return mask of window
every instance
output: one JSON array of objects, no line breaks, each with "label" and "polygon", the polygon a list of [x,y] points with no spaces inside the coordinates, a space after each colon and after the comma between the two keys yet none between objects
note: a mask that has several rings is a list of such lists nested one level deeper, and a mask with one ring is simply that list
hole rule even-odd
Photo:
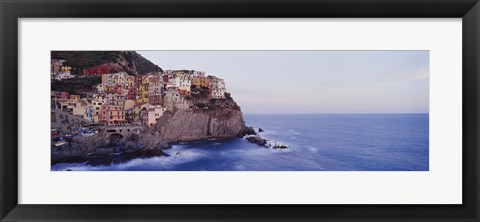
[{"label": "window", "polygon": [[55,112],[51,112],[51,120],[52,122],[56,122],[56,113]]}]

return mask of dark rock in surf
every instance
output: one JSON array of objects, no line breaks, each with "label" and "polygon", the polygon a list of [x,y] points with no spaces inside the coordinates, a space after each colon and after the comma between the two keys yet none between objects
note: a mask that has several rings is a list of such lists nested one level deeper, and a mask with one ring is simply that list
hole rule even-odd
[{"label": "dark rock in surf", "polygon": [[269,141],[259,136],[247,136],[246,139],[251,143],[257,144],[257,145],[268,148],[267,142]]},{"label": "dark rock in surf", "polygon": [[252,128],[254,127],[245,127],[240,133],[239,135],[240,137],[252,135],[256,135],[256,133],[254,129]]}]

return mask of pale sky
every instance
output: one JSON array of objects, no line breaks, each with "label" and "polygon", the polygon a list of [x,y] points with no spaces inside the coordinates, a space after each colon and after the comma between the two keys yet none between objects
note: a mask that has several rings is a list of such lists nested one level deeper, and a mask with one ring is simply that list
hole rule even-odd
[{"label": "pale sky", "polygon": [[225,79],[227,89],[241,108],[244,114],[326,114],[349,113],[429,113],[429,51],[137,51],[142,55],[165,70],[174,69],[183,69],[204,71],[208,74]]}]

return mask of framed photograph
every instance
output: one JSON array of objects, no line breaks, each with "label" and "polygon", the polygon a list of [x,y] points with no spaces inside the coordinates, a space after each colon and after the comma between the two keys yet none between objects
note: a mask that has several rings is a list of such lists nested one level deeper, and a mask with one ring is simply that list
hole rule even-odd
[{"label": "framed photograph", "polygon": [[0,221],[94,221],[103,220],[152,221],[203,220],[232,221],[303,221],[357,221],[374,220],[397,221],[479,221],[479,130],[479,4],[477,0],[353,1],[202,1],[48,1],[1,1],[1,82],[0,142],[1,158]]}]

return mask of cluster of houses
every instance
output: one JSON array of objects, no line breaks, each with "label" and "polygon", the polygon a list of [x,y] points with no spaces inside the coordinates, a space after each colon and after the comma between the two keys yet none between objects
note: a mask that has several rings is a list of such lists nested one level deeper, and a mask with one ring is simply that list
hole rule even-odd
[{"label": "cluster of houses", "polygon": [[66,61],[67,60],[57,59],[52,59],[51,62],[51,79],[59,80],[75,78],[75,76],[71,74],[72,67],[64,64]]},{"label": "cluster of houses", "polygon": [[[129,75],[125,72],[109,73],[93,72],[91,68],[83,75],[97,75],[101,76],[101,84],[96,86],[97,91],[82,98],[78,95],[71,95],[66,92],[51,91],[52,109],[60,109],[73,115],[81,117],[87,120],[87,122],[108,125],[143,124],[149,126],[153,126],[166,110],[181,109],[195,109],[195,105],[190,98],[195,94],[200,92],[196,89],[201,89],[209,93],[211,98],[220,99],[225,99],[226,88],[224,80],[211,75],[207,75],[203,72],[191,70],[169,70],[161,72],[155,72],[141,76],[133,76]],[[59,69],[52,68],[52,79],[62,80],[67,78],[59,77],[63,70],[61,65]],[[54,62],[58,64],[57,60],[52,60],[52,65]],[[109,70],[103,67],[105,72]]]}]

